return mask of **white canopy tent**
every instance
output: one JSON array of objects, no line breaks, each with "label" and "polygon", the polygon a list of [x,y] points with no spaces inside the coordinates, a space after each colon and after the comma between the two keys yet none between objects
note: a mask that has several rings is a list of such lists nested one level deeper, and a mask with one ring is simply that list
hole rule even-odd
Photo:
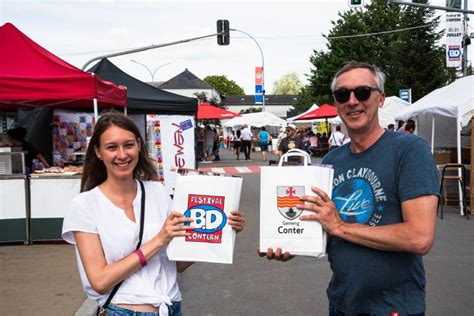
[{"label": "white canopy tent", "polygon": [[286,121],[289,123],[310,123],[314,121],[316,120],[302,120],[296,121],[296,119],[320,107],[315,103],[308,109],[308,110],[303,113],[297,115],[287,119]]},{"label": "white canopy tent", "polygon": [[473,75],[461,78],[446,86],[435,90],[425,96],[398,114],[396,118],[400,120],[406,120],[410,118],[426,115],[430,115],[432,120],[431,139],[432,152],[434,150],[435,132],[435,127],[436,119],[440,117],[446,117],[456,119],[456,125],[454,129],[456,133],[457,161],[461,164],[461,129],[468,125],[474,114],[474,77]]},{"label": "white canopy tent", "polygon": [[[468,125],[474,114],[474,75],[461,78],[446,86],[435,90],[425,96],[403,111],[395,118],[405,120],[414,117],[431,116],[431,142],[432,152],[434,151],[435,141],[435,131],[436,119],[440,122],[445,118],[455,119],[455,126],[451,124],[443,126],[442,131],[444,133],[454,130],[456,134],[457,162],[461,164],[461,131],[463,127]],[[461,188],[458,183],[459,203],[462,215],[464,213]],[[462,170],[458,170],[459,176]]]},{"label": "white canopy tent", "polygon": [[[396,118],[397,114],[409,107],[410,103],[403,100],[395,96],[389,96],[391,97],[386,97],[385,102],[382,108],[378,111],[379,117],[379,122],[382,127],[386,129],[389,124],[396,124]],[[332,124],[338,125],[342,124],[342,121],[339,116],[338,116],[328,121]]]},{"label": "white canopy tent", "polygon": [[236,117],[228,121],[224,125],[224,127],[231,128],[235,129],[241,127],[246,124],[250,127],[254,127],[259,128],[263,126],[270,126],[285,127],[288,123],[286,121],[269,112],[257,112],[253,113],[243,114],[239,117]]}]

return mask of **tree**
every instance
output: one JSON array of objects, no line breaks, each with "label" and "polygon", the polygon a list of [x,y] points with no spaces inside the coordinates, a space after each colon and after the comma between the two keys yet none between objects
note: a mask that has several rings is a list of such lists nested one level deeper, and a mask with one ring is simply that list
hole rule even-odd
[{"label": "tree", "polygon": [[203,80],[211,85],[218,91],[220,95],[244,95],[245,93],[243,88],[239,86],[236,82],[227,78],[227,76],[223,75],[208,75],[210,76],[206,76]]},{"label": "tree", "polygon": [[[452,76],[453,72],[448,70],[445,63],[445,48],[436,44],[444,33],[435,31],[439,23],[439,17],[434,17],[434,11],[425,9],[418,7],[407,6],[400,18],[400,28],[407,28],[420,25],[425,25],[425,27],[398,33],[397,40],[389,43],[388,50],[392,56],[390,57],[391,63],[386,66],[388,78],[387,83],[387,92],[397,96],[400,88],[412,88],[412,101],[414,102],[439,87],[446,85]],[[427,3],[427,1],[418,1],[420,2]]]},{"label": "tree", "polygon": [[[382,0],[375,0],[363,10],[349,10],[339,14],[339,19],[332,22],[333,26],[326,38],[328,42],[326,51],[314,51],[310,59],[312,67],[308,76],[309,84],[306,92],[316,100],[318,104],[333,102],[330,85],[336,71],[345,63],[350,60],[366,62],[379,66],[387,75],[386,87],[386,95],[398,95],[400,88],[411,88],[413,101],[450,81],[449,71],[445,67],[443,48],[437,44],[441,34],[435,30],[439,23],[439,18],[434,18],[433,10],[395,5]],[[409,30],[398,32],[385,32],[405,28],[413,28]],[[359,36],[368,33],[373,34],[369,36]]]},{"label": "tree", "polygon": [[313,103],[317,103],[314,97],[312,96],[310,91],[311,87],[309,85],[305,85],[307,86],[302,87],[297,99],[297,100],[293,105],[298,112],[298,113],[302,113],[306,111],[311,107]]},{"label": "tree", "polygon": [[301,81],[299,79],[296,73],[289,73],[283,76],[282,76],[280,80],[275,81],[274,84],[273,94],[285,95],[292,94],[297,94],[301,91],[302,87]]},{"label": "tree", "polygon": [[214,96],[209,99],[206,92],[202,91],[200,92],[195,92],[194,95],[198,99],[198,103],[208,102],[209,104],[220,107],[220,104],[218,99],[217,96]]},{"label": "tree", "polygon": [[262,112],[263,109],[261,108],[259,108],[251,106],[249,108],[241,110],[239,113],[240,114],[245,114],[249,113]]}]

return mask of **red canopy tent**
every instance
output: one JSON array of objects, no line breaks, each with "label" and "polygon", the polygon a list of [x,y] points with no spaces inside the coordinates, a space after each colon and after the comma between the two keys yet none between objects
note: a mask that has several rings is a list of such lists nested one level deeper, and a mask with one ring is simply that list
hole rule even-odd
[{"label": "red canopy tent", "polygon": [[338,114],[336,109],[337,108],[328,104],[323,104],[318,108],[312,111],[307,113],[302,116],[295,119],[296,121],[301,120],[306,120],[328,118],[336,117]]},{"label": "red canopy tent", "polygon": [[200,104],[198,108],[197,119],[228,119],[240,116],[240,114],[239,114],[219,108],[210,104],[206,102],[204,102]]},{"label": "red canopy tent", "polygon": [[0,29],[0,109],[39,107],[45,106],[67,108],[82,108],[91,107],[94,100],[94,108],[97,112],[97,107],[112,107],[116,106],[125,107],[127,103],[127,94],[125,88],[99,78],[93,74],[87,73],[69,64],[51,53],[33,41],[10,23],[6,23]]}]

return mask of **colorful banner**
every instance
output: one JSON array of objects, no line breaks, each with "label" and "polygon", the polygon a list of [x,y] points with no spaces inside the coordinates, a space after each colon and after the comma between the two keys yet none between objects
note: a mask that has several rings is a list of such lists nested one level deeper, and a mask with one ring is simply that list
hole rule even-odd
[{"label": "colorful banner", "polygon": [[263,67],[255,67],[255,104],[263,104],[263,97],[264,93],[263,89]]},{"label": "colorful banner", "polygon": [[87,147],[87,138],[92,136],[92,133],[95,122],[94,115],[90,113],[71,112],[60,110],[54,110],[53,115],[52,131],[53,141],[53,155],[54,165],[58,166],[62,166],[66,163],[71,163],[75,161],[84,160]]},{"label": "colorful banner", "polygon": [[170,195],[173,194],[176,175],[172,170],[179,168],[195,168],[195,149],[194,128],[189,128],[189,124],[193,127],[193,120],[192,116],[168,115],[150,115],[146,118],[154,123],[148,124],[150,132],[150,125],[153,132],[151,136],[154,138],[149,140],[149,147],[154,147],[150,153],[153,157],[158,168],[158,172],[160,181],[164,181],[164,184]]},{"label": "colorful banner", "polygon": [[446,15],[446,62],[448,68],[458,68],[462,67],[462,44],[463,26],[462,15],[461,13],[447,12]]},{"label": "colorful banner", "polygon": [[258,85],[262,85],[263,83],[263,67],[255,67],[255,84]]}]

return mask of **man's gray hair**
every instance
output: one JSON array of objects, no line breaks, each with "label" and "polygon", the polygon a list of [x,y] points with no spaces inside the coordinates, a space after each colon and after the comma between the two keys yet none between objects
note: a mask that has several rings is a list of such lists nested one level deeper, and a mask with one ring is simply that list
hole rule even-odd
[{"label": "man's gray hair", "polygon": [[384,87],[386,75],[381,71],[381,69],[374,65],[362,62],[350,61],[343,66],[335,75],[332,81],[331,86],[331,91],[334,92],[336,85],[337,78],[341,75],[351,70],[360,68],[367,69],[373,74],[376,82],[377,87],[380,92],[384,92]]}]

